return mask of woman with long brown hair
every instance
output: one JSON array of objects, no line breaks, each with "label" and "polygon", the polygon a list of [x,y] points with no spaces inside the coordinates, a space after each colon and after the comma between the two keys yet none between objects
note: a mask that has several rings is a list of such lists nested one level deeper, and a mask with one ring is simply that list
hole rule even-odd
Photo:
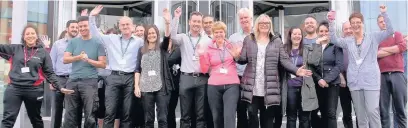
[{"label": "woman with long brown hair", "polygon": [[69,90],[61,87],[53,70],[53,68],[49,54],[43,47],[43,45],[38,38],[37,29],[31,25],[27,25],[24,29],[22,35],[21,44],[0,44],[0,54],[4,54],[3,58],[10,61],[12,67],[9,73],[10,83],[7,87],[4,95],[8,97],[3,99],[4,106],[3,115],[3,119],[1,123],[1,127],[13,128],[13,127],[19,112],[22,102],[26,105],[27,113],[32,124],[33,128],[43,128],[44,126],[41,115],[41,111],[44,89],[43,85],[44,77],[58,90],[65,94],[69,94],[73,93],[73,90]]},{"label": "woman with long brown hair", "polygon": [[172,77],[170,71],[166,54],[168,52],[169,38],[169,30],[170,18],[166,16],[166,25],[165,36],[162,43],[160,43],[160,36],[159,31],[156,25],[150,25],[146,27],[145,36],[144,38],[145,40],[144,46],[141,47],[139,51],[138,60],[136,67],[135,80],[135,88],[134,92],[137,97],[141,97],[142,101],[145,118],[145,128],[153,128],[155,119],[155,106],[157,106],[157,117],[159,128],[167,128],[168,126],[167,119],[169,103],[171,95],[170,94],[173,89]]}]

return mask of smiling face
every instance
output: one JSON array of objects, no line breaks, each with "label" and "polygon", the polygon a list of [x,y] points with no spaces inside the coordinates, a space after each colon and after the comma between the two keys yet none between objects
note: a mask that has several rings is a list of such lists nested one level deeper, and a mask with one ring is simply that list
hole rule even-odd
[{"label": "smiling face", "polygon": [[79,26],[78,28],[78,23],[70,23],[69,27],[66,28],[67,32],[67,35],[71,37],[76,37],[78,34],[78,30]]},{"label": "smiling face", "polygon": [[292,40],[292,45],[299,45],[302,40],[302,33],[300,28],[296,28],[294,29],[293,29],[291,34],[290,36],[291,42]]},{"label": "smiling face", "polygon": [[122,17],[119,22],[119,28],[120,30],[123,35],[130,35],[132,32],[134,28],[134,26],[132,20],[128,17]]},{"label": "smiling face", "polygon": [[250,29],[252,24],[252,20],[251,16],[247,13],[240,13],[239,16],[239,21],[242,28],[248,28]]},{"label": "smiling face", "polygon": [[318,33],[319,37],[328,37],[329,33],[329,31],[328,27],[324,25],[320,25],[318,29]]},{"label": "smiling face", "polygon": [[353,33],[361,33],[364,27],[362,26],[364,25],[361,19],[359,18],[352,18],[350,21],[351,26]]},{"label": "smiling face", "polygon": [[157,34],[155,29],[154,28],[150,28],[148,31],[147,39],[149,43],[156,43],[157,39]]},{"label": "smiling face", "polygon": [[38,37],[36,32],[34,28],[30,27],[27,27],[24,31],[23,37],[24,41],[26,44],[26,45],[31,47],[36,45],[36,44]]},{"label": "smiling face", "polygon": [[192,15],[189,21],[190,32],[191,31],[196,33],[200,33],[200,32],[202,28],[202,16],[200,15]]},{"label": "smiling face", "polygon": [[225,31],[222,29],[218,29],[213,32],[214,38],[216,41],[221,41],[225,40]]},{"label": "smiling face", "polygon": [[345,22],[347,23],[344,23],[342,28],[343,34],[344,37],[351,36],[352,36],[353,32],[351,28],[350,22]]},{"label": "smiling face", "polygon": [[135,35],[142,38],[144,37],[145,29],[143,26],[137,26],[135,31]]},{"label": "smiling face", "polygon": [[204,30],[207,34],[210,33],[211,33],[212,26],[214,22],[214,18],[212,17],[206,17],[204,18],[203,19],[203,26]]},{"label": "smiling face", "polygon": [[269,17],[264,16],[260,18],[258,22],[258,31],[261,33],[265,33],[263,34],[268,33],[269,33],[271,29],[271,24],[272,26],[270,19],[267,18]]},{"label": "smiling face", "polygon": [[79,22],[78,23],[79,29],[81,36],[86,37],[88,37],[90,35],[89,32],[89,21],[81,21]]},{"label": "smiling face", "polygon": [[316,31],[317,22],[314,18],[310,17],[309,17],[305,19],[304,23],[304,27],[307,34],[314,34]]}]

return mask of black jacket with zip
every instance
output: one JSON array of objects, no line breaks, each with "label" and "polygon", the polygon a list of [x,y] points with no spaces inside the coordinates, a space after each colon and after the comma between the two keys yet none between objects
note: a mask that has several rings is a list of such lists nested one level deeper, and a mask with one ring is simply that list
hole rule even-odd
[{"label": "black jacket with zip", "polygon": [[320,54],[322,55],[315,55],[321,57],[320,59],[319,66],[317,67],[311,67],[313,72],[313,77],[316,82],[316,83],[321,79],[326,80],[327,84],[336,85],[341,83],[339,75],[340,74],[342,69],[343,69],[343,53],[341,48],[334,45],[335,44],[329,43],[324,49],[322,52],[322,45],[318,44],[312,44],[313,50],[318,50],[321,52],[315,52]]},{"label": "black jacket with zip", "polygon": [[[1,57],[5,59],[10,61],[11,66],[9,74],[10,82],[11,85],[23,87],[27,88],[28,87],[35,87],[40,86],[43,82],[45,77],[57,90],[60,90],[60,84],[57,80],[57,76],[55,75],[50,57],[48,52],[43,48],[42,44],[37,44],[36,46],[29,48],[22,44],[0,44],[0,51]],[[29,72],[23,73],[21,68],[25,67],[25,53],[26,50],[26,56],[28,60],[26,66],[29,67]]]}]

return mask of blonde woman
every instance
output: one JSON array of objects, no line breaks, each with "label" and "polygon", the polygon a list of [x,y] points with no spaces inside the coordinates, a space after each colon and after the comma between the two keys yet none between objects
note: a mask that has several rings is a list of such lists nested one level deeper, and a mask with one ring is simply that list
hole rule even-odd
[{"label": "blonde woman", "polygon": [[[281,39],[273,34],[273,28],[271,18],[263,13],[256,19],[254,27],[253,33],[244,39],[243,47],[237,62],[241,64],[248,64],[243,75],[241,87],[242,87],[241,100],[248,102],[249,123],[249,127],[254,128],[262,127],[260,128],[273,127],[274,120],[276,115],[280,115],[281,111],[281,102],[280,85],[278,77],[279,73],[285,70],[298,76],[309,76],[312,74],[310,70],[303,69],[303,67],[297,68],[291,61],[287,52],[284,48]],[[257,118],[260,110],[260,114],[261,119]],[[263,120],[261,125],[259,125],[259,120]],[[284,68],[277,68],[279,64]]]}]

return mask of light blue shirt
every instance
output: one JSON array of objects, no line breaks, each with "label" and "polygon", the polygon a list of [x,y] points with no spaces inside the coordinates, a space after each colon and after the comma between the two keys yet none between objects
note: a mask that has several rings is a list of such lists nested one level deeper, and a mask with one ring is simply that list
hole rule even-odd
[{"label": "light blue shirt", "polygon": [[108,65],[110,65],[106,68],[113,71],[134,72],[135,71],[137,59],[139,48],[143,46],[143,39],[133,36],[128,40],[126,40],[121,36],[123,35],[114,35],[116,34],[105,35],[99,32],[97,27],[96,24],[94,15],[89,17],[90,31],[92,35],[92,36],[97,38],[101,40],[107,51],[108,56]]},{"label": "light blue shirt", "polygon": [[69,41],[67,38],[62,38],[64,39],[57,40],[53,45],[50,52],[50,56],[52,61],[53,69],[56,75],[69,75],[71,72],[72,64],[65,64],[63,63],[63,59],[64,53],[68,45]]}]

